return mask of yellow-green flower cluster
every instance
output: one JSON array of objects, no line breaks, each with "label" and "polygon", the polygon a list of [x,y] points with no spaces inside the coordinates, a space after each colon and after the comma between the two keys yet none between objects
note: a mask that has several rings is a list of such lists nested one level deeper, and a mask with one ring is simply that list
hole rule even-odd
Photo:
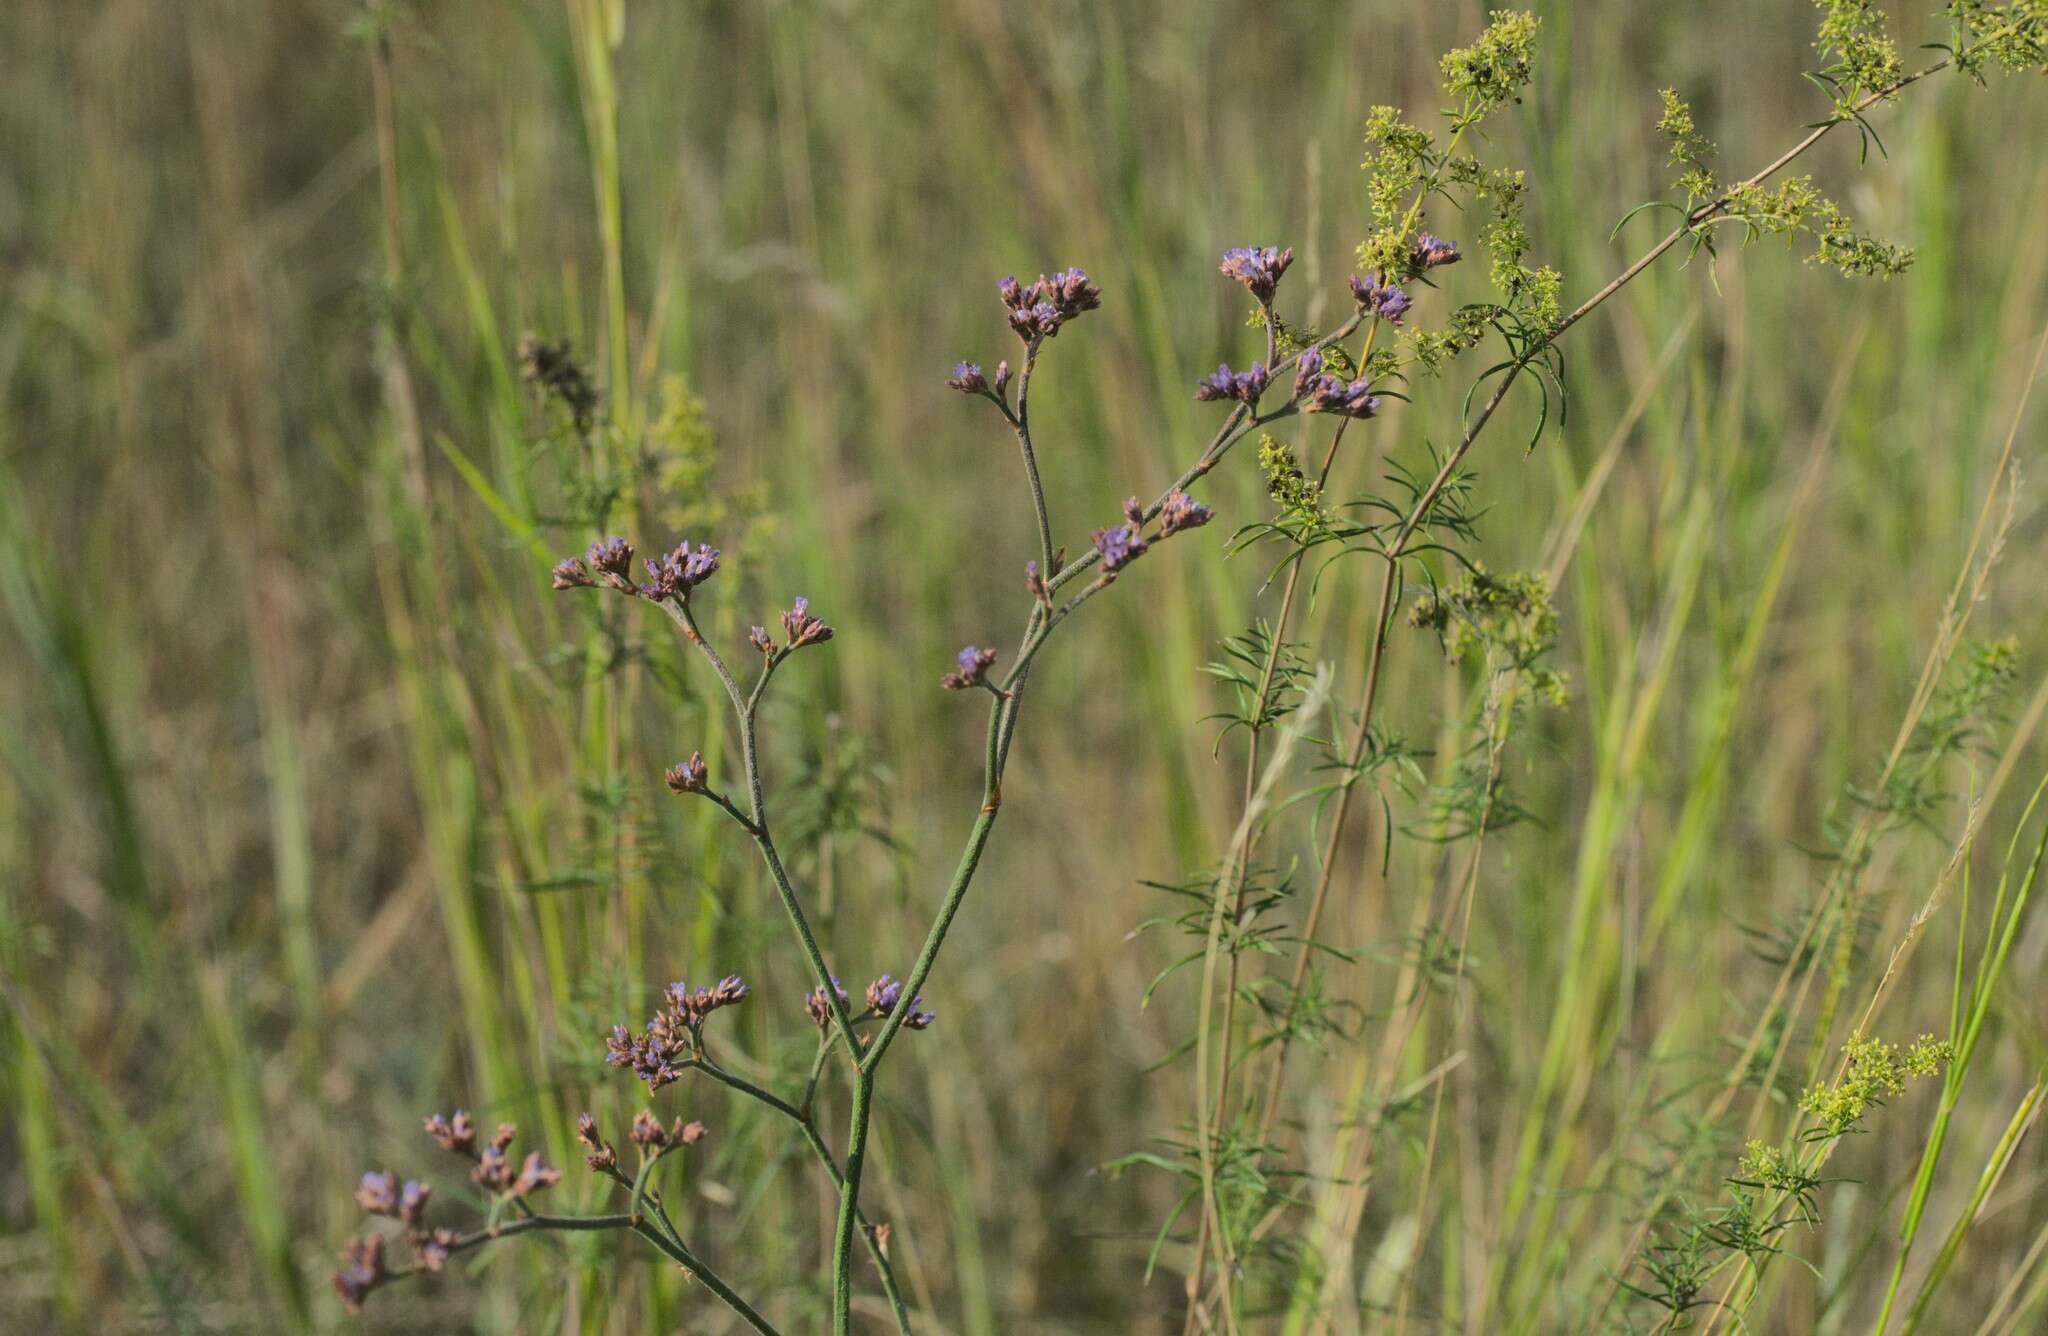
[{"label": "yellow-green flower cluster", "polygon": [[1895,44],[1885,30],[1884,16],[1870,0],[1815,0],[1823,14],[1815,46],[1830,62],[1822,72],[1834,87],[1837,110],[1847,114],[1852,105],[1869,95],[1889,93],[1903,75],[1903,64]]},{"label": "yellow-green flower cluster", "polygon": [[1981,83],[1986,68],[1995,66],[2013,74],[2048,69],[2048,0],[2015,0],[2001,4],[1980,0],[1953,0],[1940,12],[1952,19],[1955,31],[1951,47],[1955,67]]},{"label": "yellow-green flower cluster", "polygon": [[1852,1036],[1844,1047],[1845,1065],[1840,1080],[1815,1084],[1801,1097],[1800,1105],[1828,1136],[1839,1136],[1852,1131],[1870,1109],[1903,1092],[1907,1079],[1936,1075],[1953,1056],[1953,1044],[1923,1035],[1902,1054],[1897,1045],[1861,1034]]},{"label": "yellow-green flower cluster", "polygon": [[1452,50],[1440,59],[1440,72],[1445,93],[1464,102],[1463,117],[1475,121],[1501,105],[1517,98],[1529,81],[1539,19],[1525,10],[1497,14],[1472,45]]},{"label": "yellow-green flower cluster", "polygon": [[1720,194],[1720,185],[1711,164],[1715,153],[1715,145],[1697,130],[1690,106],[1679,97],[1675,89],[1668,88],[1661,91],[1662,111],[1656,127],[1670,142],[1670,163],[1682,169],[1677,184],[1687,192],[1689,208],[1712,200]]},{"label": "yellow-green flower cluster", "polygon": [[1259,464],[1266,481],[1268,493],[1282,510],[1281,524],[1310,531],[1326,525],[1331,517],[1322,505],[1322,486],[1302,469],[1292,449],[1265,435],[1260,439]]},{"label": "yellow-green flower cluster", "polygon": [[1419,599],[1411,611],[1411,624],[1440,632],[1446,655],[1453,662],[1462,662],[1478,650],[1497,669],[1513,669],[1525,672],[1540,695],[1553,705],[1564,705],[1568,694],[1563,675],[1538,663],[1556,644],[1559,620],[1546,576],[1536,572],[1511,572],[1497,577],[1475,562],[1458,584],[1430,591]]}]

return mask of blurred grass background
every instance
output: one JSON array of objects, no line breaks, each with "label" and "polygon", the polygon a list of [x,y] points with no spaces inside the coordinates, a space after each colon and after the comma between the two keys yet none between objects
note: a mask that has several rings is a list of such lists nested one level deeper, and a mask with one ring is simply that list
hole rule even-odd
[{"label": "blurred grass background", "polygon": [[[704,688],[656,626],[550,597],[544,555],[582,548],[566,514],[581,467],[517,383],[520,334],[570,338],[600,378],[623,530],[653,546],[685,522],[734,559],[712,600],[729,639],[800,591],[841,631],[771,714],[771,777],[803,812],[805,878],[848,977],[904,969],[976,802],[980,714],[934,687],[952,649],[1009,631],[1029,530],[1004,432],[942,387],[952,362],[1009,355],[993,279],[1084,264],[1107,304],[1049,352],[1036,409],[1056,524],[1076,544],[1130,491],[1150,496],[1205,436],[1190,383],[1250,341],[1214,259],[1227,244],[1294,243],[1293,310],[1333,322],[1365,213],[1359,127],[1375,102],[1433,111],[1435,54],[1479,28],[1481,6],[1096,3],[434,3],[371,16],[341,0],[23,2],[0,7],[0,1109],[0,1328],[223,1331],[327,1328],[341,1319],[326,1283],[362,1169],[435,1170],[420,1115],[465,1104],[573,1166],[573,1112],[630,1118],[636,1093],[597,1068],[596,1035],[665,980],[743,972],[757,989],[731,1033],[751,1072],[800,1074],[811,1048],[802,975],[745,848],[657,787],[660,767],[717,738]],[[2048,88],[1944,79],[1878,120],[1893,154],[1858,174],[1852,140],[1824,146],[1814,169],[1870,229],[1920,247],[1916,269],[1888,285],[1849,283],[1774,247],[1651,273],[1570,340],[1572,416],[1526,458],[1506,428],[1477,455],[1488,561],[1536,566],[1605,451],[1612,466],[1561,587],[1574,705],[1515,757],[1517,794],[1540,820],[1494,840],[1475,930],[1479,1008],[1455,1111],[1453,1204],[1487,1198],[1515,1157],[1579,905],[1622,978],[1562,1105],[1522,1322],[1542,1330],[1621,1262],[1640,1205],[1610,1167],[1655,1159],[1653,1042],[1741,1033],[1770,974],[1744,933],[1797,910],[1826,873],[1810,854],[1844,783],[1869,778],[1899,723],[2048,315]],[[1139,1281],[1172,1184],[1094,1170],[1184,1120],[1176,992],[1138,1001],[1176,946],[1130,930],[1159,904],[1137,883],[1202,867],[1234,819],[1235,763],[1213,758],[1205,660],[1275,594],[1223,538],[1263,509],[1248,460],[1212,479],[1224,521],[1147,564],[1043,662],[991,858],[928,996],[943,1024],[896,1050],[870,1204],[896,1224],[899,1267],[938,1330],[1159,1331],[1178,1321],[1178,1274]],[[1652,237],[1615,219],[1664,188],[1654,92],[1679,87],[1732,167],[1749,171],[1816,117],[1809,5],[1783,0],[1692,6],[1542,1],[1544,66],[1493,152],[1530,168],[1536,247],[1583,297]],[[775,1311],[804,1315],[830,1201],[781,1128],[689,1085],[662,1096],[716,1131],[685,1185],[691,1236]],[[504,1251],[480,1274],[377,1296],[368,1330],[711,1330],[723,1319],[650,1263],[613,1287],[603,1239]],[[1855,1152],[1838,1248],[1783,1286],[1769,1330],[1853,1329],[1871,1310],[1830,1290],[1860,1245],[1890,1239],[1929,1105],[1916,1092]],[[2048,1049],[2041,924],[2025,933],[1933,1213],[1946,1223]],[[1957,1314],[1982,1311],[2039,1230],[2048,1157],[2025,1145],[1945,1291]],[[2020,637],[2024,705],[2048,660],[2039,575],[2048,537],[2029,490],[1975,630]],[[1456,422],[1458,379],[1339,464],[1346,495]],[[1398,931],[1411,896],[1399,877],[1339,886],[1334,936],[1349,947]],[[1940,923],[1890,1015],[1904,1033],[1943,1028],[1954,926]],[[1872,890],[1888,943],[1949,846],[1908,834]],[[1318,603],[1318,651],[1355,684],[1369,609],[1351,582]],[[1432,652],[1397,656],[1390,723],[1427,730],[1444,697]],[[1448,1244],[1418,1281],[1424,1313],[1460,1311],[1469,1274]],[[1363,1239],[1395,1238],[1410,1202],[1378,1190]],[[2039,459],[2040,410],[2021,422],[2022,471]],[[1349,1056],[1296,1077],[1335,1086]],[[1944,34],[1906,9],[1908,42]]]}]

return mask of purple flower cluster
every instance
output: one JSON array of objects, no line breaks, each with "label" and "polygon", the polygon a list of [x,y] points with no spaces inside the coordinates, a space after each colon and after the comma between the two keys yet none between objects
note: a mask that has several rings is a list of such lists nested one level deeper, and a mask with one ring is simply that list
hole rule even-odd
[{"label": "purple flower cluster", "polygon": [[332,1283],[349,1313],[359,1312],[369,1293],[391,1276],[384,1266],[384,1238],[378,1234],[349,1241],[344,1254],[344,1268],[332,1275]]},{"label": "purple flower cluster", "polygon": [[1001,403],[1007,403],[1007,388],[1012,375],[1009,363],[1005,360],[999,362],[993,377],[985,377],[980,364],[963,361],[955,365],[953,374],[946,382],[949,387],[963,393],[990,397]]},{"label": "purple flower cluster", "polygon": [[[877,1016],[887,1016],[893,1012],[902,996],[904,984],[885,973],[872,982],[867,989],[866,998],[871,1012]],[[921,996],[912,996],[902,1024],[907,1028],[919,1031],[928,1028],[936,1019],[936,1013],[919,1010],[922,1002]]]},{"label": "purple flower cluster", "polygon": [[430,1185],[415,1180],[404,1180],[402,1187],[396,1176],[387,1172],[368,1172],[361,1177],[355,1196],[359,1207],[367,1213],[395,1218],[410,1226],[420,1225],[431,1191]]},{"label": "purple flower cluster", "polygon": [[1223,256],[1219,271],[1244,285],[1264,307],[1270,305],[1280,280],[1293,260],[1292,247],[1282,250],[1268,247],[1240,247],[1227,250]]},{"label": "purple flower cluster", "polygon": [[1235,372],[1226,364],[1220,364],[1217,371],[1199,382],[1194,398],[1198,401],[1204,402],[1233,400],[1254,406],[1270,380],[1270,372],[1260,362],[1254,361],[1248,371]]},{"label": "purple flower cluster", "polygon": [[635,1116],[628,1135],[630,1141],[644,1152],[660,1151],[665,1148],[694,1145],[709,1133],[702,1121],[692,1121],[686,1124],[679,1116],[665,1128],[650,1111],[642,1111]]},{"label": "purple flower cluster", "polygon": [[664,774],[665,783],[670,790],[678,794],[693,793],[701,794],[708,791],[708,766],[699,752],[693,752],[689,758],[669,768]]},{"label": "purple flower cluster", "polygon": [[424,1120],[425,1131],[446,1151],[469,1157],[475,1156],[476,1130],[470,1115],[466,1111],[457,1109],[450,1118],[437,1114],[431,1115]]},{"label": "purple flower cluster", "polygon": [[798,596],[794,601],[791,608],[782,614],[781,619],[789,649],[793,650],[828,641],[833,638],[834,630],[810,612],[807,597]]},{"label": "purple flower cluster", "polygon": [[1094,545],[1099,555],[1105,576],[1113,576],[1144,553],[1149,545],[1136,525],[1127,524],[1097,530],[1094,536]]},{"label": "purple flower cluster", "polygon": [[1305,394],[1304,411],[1325,413],[1360,419],[1371,418],[1378,412],[1381,400],[1372,394],[1369,382],[1364,377],[1347,383],[1335,375],[1313,375],[1304,385],[1298,380],[1298,393]]},{"label": "purple flower cluster", "polygon": [[621,537],[609,537],[593,543],[582,558],[565,558],[552,569],[551,588],[564,590],[604,585],[622,593],[637,595],[658,601],[685,593],[709,579],[719,568],[720,552],[706,544],[694,549],[686,539],[670,553],[644,563],[650,582],[646,586],[636,585],[630,574],[634,547]]},{"label": "purple flower cluster", "polygon": [[949,387],[962,393],[987,395],[991,391],[980,364],[962,361],[955,366],[953,375],[946,382]]},{"label": "purple flower cluster", "polygon": [[[833,1009],[823,987],[815,987],[806,996],[806,1012],[821,1031],[828,1028],[833,1018]],[[832,989],[842,1007],[850,1000],[847,993],[836,976],[831,979]]]},{"label": "purple flower cluster", "polygon": [[601,582],[620,592],[637,593],[638,589],[631,577],[631,564],[634,552],[633,546],[621,537],[610,537],[593,542],[582,558],[566,558],[553,569],[552,586],[558,590],[582,587],[594,587]]},{"label": "purple flower cluster", "polygon": [[1325,413],[1362,419],[1374,416],[1380,407],[1381,400],[1372,394],[1369,382],[1362,378],[1347,383],[1337,376],[1323,373],[1323,358],[1311,348],[1298,358],[1294,390],[1297,399],[1305,399],[1304,411]]},{"label": "purple flower cluster", "polygon": [[[495,1141],[481,1153],[471,1176],[475,1183],[486,1190],[508,1198],[522,1198],[560,1182],[560,1171],[546,1165],[538,1151],[528,1153],[516,1172],[511,1168],[506,1148]],[[509,1124],[500,1131],[509,1130]]]},{"label": "purple flower cluster", "polygon": [[[1350,288],[1360,309],[1369,314],[1376,315],[1395,325],[1402,323],[1401,318],[1412,305],[1412,300],[1395,284],[1388,282],[1377,283],[1353,274],[1349,279]],[[1457,258],[1453,247],[1453,259]]]},{"label": "purple flower cluster", "polygon": [[685,539],[671,552],[658,561],[651,559],[645,562],[651,583],[642,591],[646,597],[658,601],[687,593],[711,577],[718,569],[721,553],[707,544],[694,548]]},{"label": "purple flower cluster", "polygon": [[980,648],[970,645],[963,648],[956,656],[957,671],[946,673],[941,680],[942,686],[949,690],[964,690],[988,684],[987,675],[997,656],[997,651],[992,648]]},{"label": "purple flower cluster", "polygon": [[578,1119],[577,1136],[587,1149],[585,1160],[590,1169],[597,1172],[608,1172],[616,1170],[618,1165],[617,1153],[612,1144],[601,1136],[595,1116],[585,1111]]},{"label": "purple flower cluster", "polygon": [[1007,277],[998,284],[999,295],[1009,312],[1008,319],[1013,331],[1028,344],[1055,335],[1062,325],[1084,312],[1099,308],[1101,292],[1078,267],[1040,277],[1034,284],[1022,285],[1013,277]]},{"label": "purple flower cluster", "polygon": [[1184,491],[1174,489],[1168,493],[1161,507],[1159,536],[1163,538],[1185,530],[1196,528],[1206,524],[1213,518],[1213,510],[1194,500]]},{"label": "purple flower cluster", "polygon": [[1410,250],[1409,261],[1411,268],[1418,273],[1457,262],[1462,259],[1456,243],[1439,238],[1427,231],[1417,236]]},{"label": "purple flower cluster", "polygon": [[[800,596],[794,600],[792,607],[781,615],[781,623],[788,641],[785,652],[832,640],[835,633],[832,628],[810,612],[807,598]],[[778,647],[765,628],[757,625],[751,628],[748,637],[751,644],[764,655],[772,659],[778,652]]]},{"label": "purple flower cluster", "polygon": [[738,975],[728,976],[711,987],[692,989],[684,982],[672,983],[663,993],[663,1005],[642,1032],[615,1025],[606,1040],[606,1060],[609,1065],[628,1070],[647,1085],[650,1093],[680,1078],[683,1064],[703,1053],[702,1027],[713,1012],[744,1000],[751,991]]}]

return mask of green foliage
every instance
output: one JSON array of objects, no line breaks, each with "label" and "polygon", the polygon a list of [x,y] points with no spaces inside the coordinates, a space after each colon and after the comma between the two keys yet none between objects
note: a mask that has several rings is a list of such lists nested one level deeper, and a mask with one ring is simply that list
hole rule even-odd
[{"label": "green foliage", "polygon": [[1496,577],[1474,560],[1455,584],[1429,590],[1411,607],[1410,624],[1439,633],[1447,659],[1456,664],[1478,655],[1492,672],[1511,672],[1524,676],[1538,696],[1555,706],[1565,705],[1569,695],[1564,676],[1541,661],[1556,648],[1560,620],[1545,576],[1534,572],[1511,572]]}]

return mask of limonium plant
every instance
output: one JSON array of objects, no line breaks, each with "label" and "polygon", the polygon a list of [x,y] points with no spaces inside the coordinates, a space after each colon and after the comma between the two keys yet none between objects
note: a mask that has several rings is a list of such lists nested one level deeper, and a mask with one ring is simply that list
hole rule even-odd
[{"label": "limonium plant", "polygon": [[[810,983],[802,998],[763,999],[740,972],[665,988],[647,1017],[623,1017],[588,1043],[650,1102],[627,1126],[578,1120],[586,1170],[611,1185],[613,1211],[558,1215],[548,1205],[563,1174],[505,1124],[487,1132],[462,1110],[427,1116],[423,1130],[483,1194],[481,1219],[440,1220],[429,1181],[375,1169],[361,1178],[357,1204],[393,1224],[350,1243],[332,1283],[347,1305],[495,1240],[548,1231],[626,1232],[688,1273],[753,1331],[777,1328],[692,1242],[699,1226],[664,1189],[664,1170],[718,1130],[690,1116],[690,1089],[707,1081],[772,1113],[837,1194],[825,1279],[833,1332],[853,1331],[856,1291],[877,1287],[900,1332],[914,1320],[891,1264],[890,1229],[862,1197],[889,1060],[899,1042],[944,1044],[945,945],[972,892],[1005,802],[1005,778],[1039,656],[1084,607],[1215,517],[1194,493],[1233,454],[1251,454],[1274,509],[1236,529],[1236,550],[1269,552],[1282,595],[1277,614],[1231,639],[1213,673],[1232,688],[1225,733],[1241,746],[1242,803],[1214,865],[1170,886],[1190,907],[1161,919],[1194,937],[1181,963],[1199,972],[1187,1133],[1140,1159],[1179,1177],[1185,1329],[1233,1331],[1285,1315],[1289,1330],[1319,1329],[1355,1303],[1349,1276],[1384,1130],[1404,1108],[1427,1109],[1426,1151],[1435,1152],[1444,1083],[1407,1093],[1398,1085],[1431,1004],[1462,980],[1485,840],[1518,816],[1503,760],[1528,709],[1566,706],[1570,684],[1551,661],[1559,624],[1548,571],[1492,571],[1478,558],[1469,456],[1518,389],[1532,397],[1535,440],[1564,410],[1563,336],[1673,251],[1709,255],[1729,238],[1806,237],[1816,263],[1881,277],[1910,266],[1910,250],[1866,235],[1793,164],[1832,132],[1876,142],[1870,114],[1934,73],[2040,69],[2048,60],[2048,5],[1957,0],[1944,10],[1953,35],[1933,60],[1910,69],[1865,0],[1822,0],[1817,81],[1829,103],[1819,123],[1751,174],[1729,177],[1678,91],[1665,92],[1655,125],[1669,142],[1677,192],[1629,215],[1670,214],[1670,229],[1574,306],[1559,272],[1535,259],[1523,207],[1533,185],[1522,170],[1487,160],[1486,125],[1524,95],[1538,58],[1537,18],[1505,11],[1441,63],[1444,104],[1436,129],[1381,106],[1365,125],[1371,227],[1337,293],[1349,311],[1320,331],[1291,314],[1293,250],[1263,243],[1223,252],[1218,277],[1248,298],[1253,344],[1190,382],[1190,394],[1220,416],[1177,473],[1077,524],[1049,508],[1032,405],[1056,353],[1084,357],[1085,317],[1112,298],[1079,266],[995,284],[990,334],[1016,341],[994,364],[963,359],[945,380],[1015,442],[1018,521],[989,540],[1014,546],[1018,606],[1011,640],[993,624],[928,677],[987,710],[979,788],[962,802],[969,829],[919,945],[871,976],[855,972],[815,930],[813,898],[790,870],[759,734],[771,693],[803,690],[804,664],[844,634],[800,596],[728,645],[705,631],[724,556],[714,542],[685,539],[646,554],[626,537],[603,535],[548,576],[563,596],[616,599],[669,623],[725,699],[738,765],[720,774],[697,748],[647,783],[716,807],[757,854]],[[1816,1057],[1795,1128],[1779,1142],[1753,1137],[1728,1178],[1730,1197],[1673,1237],[1646,1228],[1598,1308],[1645,1306],[1662,1329],[1678,1329],[1706,1305],[1732,1325],[1773,1253],[1784,1230],[1814,1214],[1827,1151],[1911,1081],[1941,1075],[1960,1050],[1932,1036],[1903,1048],[1857,1030],[1830,1076]],[[1293,1162],[1291,1055],[1345,1029],[1326,1000],[1326,970],[1370,967],[1324,941],[1332,887],[1343,880],[1361,805],[1392,788],[1426,796],[1412,831],[1446,848],[1445,872],[1416,898],[1386,1011],[1372,1016],[1364,1060],[1326,1163]],[[1479,682],[1474,715],[1447,728],[1464,748],[1426,785],[1415,753],[1379,717],[1385,663],[1405,606],[1407,626]],[[1330,493],[1338,453],[1484,349],[1455,438],[1375,493],[1342,503]],[[1355,689],[1310,669],[1292,634],[1318,583],[1348,573],[1356,556],[1378,580]],[[1262,858],[1279,763],[1303,745],[1326,750],[1317,847],[1297,919],[1293,881]],[[815,1057],[800,1088],[758,1085],[721,1059],[720,1012],[770,1003],[816,1031]],[[598,395],[564,346],[532,343],[528,377],[577,422],[589,421]],[[1832,910],[1806,927],[1799,959],[1855,936],[1854,885],[1846,880]],[[824,1124],[817,1098],[828,1080],[848,1090],[843,1128]],[[1271,429],[1285,421],[1327,438],[1307,459]],[[1783,1059],[1752,1042],[1737,1068]],[[1337,737],[1310,737],[1323,715],[1348,721]]]}]

